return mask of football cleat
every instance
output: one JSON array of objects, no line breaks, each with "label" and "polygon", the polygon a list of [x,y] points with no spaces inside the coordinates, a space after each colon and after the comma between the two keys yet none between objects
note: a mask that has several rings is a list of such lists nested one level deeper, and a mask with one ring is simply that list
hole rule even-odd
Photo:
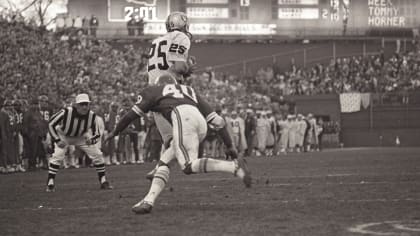
[{"label": "football cleat", "polygon": [[238,171],[241,170],[244,172],[244,176],[243,176],[242,180],[246,187],[249,188],[251,187],[252,181],[251,173],[249,169],[245,159],[241,157],[238,157],[238,158],[234,160],[236,167],[234,174],[236,177]]},{"label": "football cleat", "polygon": [[108,181],[106,181],[102,183],[100,187],[100,189],[105,190],[109,190],[113,189],[113,185],[112,187]]},{"label": "football cleat", "polygon": [[132,207],[132,211],[137,214],[147,214],[151,213],[153,206],[152,204],[143,200],[142,200],[136,204]]},{"label": "football cleat", "polygon": [[55,185],[51,184],[49,185],[47,185],[46,190],[46,192],[55,192]]}]

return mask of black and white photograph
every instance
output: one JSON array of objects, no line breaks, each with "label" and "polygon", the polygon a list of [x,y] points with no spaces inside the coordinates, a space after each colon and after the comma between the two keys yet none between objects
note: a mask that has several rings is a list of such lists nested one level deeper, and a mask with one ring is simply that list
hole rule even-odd
[{"label": "black and white photograph", "polygon": [[109,236],[142,235],[165,236],[254,236],[258,235],[289,236],[420,236],[420,0],[0,0],[0,236],[48,235]]}]

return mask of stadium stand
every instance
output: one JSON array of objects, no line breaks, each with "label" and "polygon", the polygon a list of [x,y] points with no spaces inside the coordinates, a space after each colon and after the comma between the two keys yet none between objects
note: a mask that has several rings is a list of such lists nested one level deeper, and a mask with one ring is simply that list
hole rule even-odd
[{"label": "stadium stand", "polygon": [[[26,104],[42,95],[49,97],[50,109],[55,111],[68,103],[70,98],[79,93],[88,91],[93,101],[99,104],[99,111],[106,111],[112,102],[120,102],[128,97],[134,99],[137,91],[147,85],[147,53],[145,49],[128,44],[118,50],[105,41],[87,37],[81,30],[64,34],[55,34],[19,20],[1,19],[0,24],[2,30],[0,34],[1,53],[0,74],[0,96],[6,100],[25,101],[21,104]],[[396,53],[387,59],[383,54],[338,58],[325,64],[319,62],[313,66],[302,67],[291,62],[288,70],[281,70],[271,64],[262,67],[256,73],[239,74],[217,73],[210,67],[193,75],[186,81],[214,104],[221,104],[223,111],[253,109],[257,111],[273,110],[277,113],[281,112],[269,102],[281,96],[329,94],[336,94],[348,92],[373,93],[387,94],[392,93],[404,94],[420,90],[420,49],[417,43],[417,49],[412,51]],[[326,123],[327,129],[340,130],[335,123]],[[286,109],[283,117],[292,112]],[[413,95],[414,100],[405,103],[411,103],[417,100]],[[386,101],[387,95],[380,101]]]}]

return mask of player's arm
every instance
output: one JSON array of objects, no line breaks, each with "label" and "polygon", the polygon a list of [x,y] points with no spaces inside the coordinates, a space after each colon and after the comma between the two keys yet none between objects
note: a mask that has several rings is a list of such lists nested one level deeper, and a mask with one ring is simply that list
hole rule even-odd
[{"label": "player's arm", "polygon": [[197,98],[198,103],[198,107],[201,113],[205,116],[206,120],[210,127],[218,132],[227,148],[226,153],[229,156],[233,159],[237,158],[237,152],[233,145],[233,143],[230,135],[227,129],[226,123],[224,119],[214,111],[214,110],[211,106],[205,99],[198,95]]},{"label": "player's arm", "polygon": [[153,104],[153,99],[143,99],[143,97],[147,98],[148,97],[156,91],[152,88],[154,87],[150,87],[146,89],[138,96],[138,98],[136,104],[120,119],[116,125],[116,126],[108,135],[105,139],[105,142],[116,136],[120,133],[129,125],[136,119],[140,117],[145,115],[150,109]]},{"label": "player's arm", "polygon": [[225,122],[223,118],[216,113],[211,105],[202,97],[198,95],[196,95],[197,99],[197,106],[200,112],[205,118],[210,127],[214,129],[215,130],[219,130],[225,126]]},{"label": "player's arm", "polygon": [[140,115],[137,113],[132,109],[131,109],[120,119],[116,125],[116,126],[108,135],[105,140],[105,142],[112,138],[116,136],[120,133],[133,121],[138,118],[139,118]]}]

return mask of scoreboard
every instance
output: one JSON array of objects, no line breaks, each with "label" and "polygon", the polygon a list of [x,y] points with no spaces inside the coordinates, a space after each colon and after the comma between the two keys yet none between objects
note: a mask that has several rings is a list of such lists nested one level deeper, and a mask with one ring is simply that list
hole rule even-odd
[{"label": "scoreboard", "polygon": [[353,29],[366,30],[373,28],[418,28],[420,24],[420,15],[417,11],[420,7],[420,0],[88,0],[68,0],[68,10],[71,15],[89,16],[93,14],[99,18],[100,26],[109,29],[117,29],[126,28],[126,23],[132,16],[139,15],[145,19],[145,34],[161,34],[166,32],[164,22],[168,14],[173,11],[183,11],[188,15],[191,23],[190,28],[191,32],[196,35],[271,35],[286,34],[301,30],[312,31],[321,34],[334,30],[340,30],[345,26],[349,30]]}]

